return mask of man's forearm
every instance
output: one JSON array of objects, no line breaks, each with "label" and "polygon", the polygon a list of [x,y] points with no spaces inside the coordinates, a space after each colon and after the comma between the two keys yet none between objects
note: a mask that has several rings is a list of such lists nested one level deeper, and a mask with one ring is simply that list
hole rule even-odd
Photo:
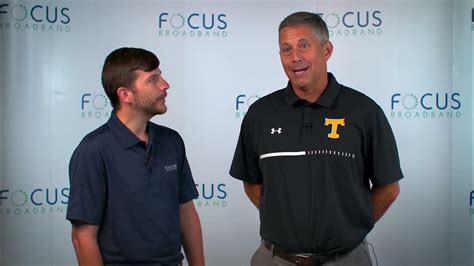
[{"label": "man's forearm", "polygon": [[391,184],[383,186],[377,187],[373,187],[371,191],[372,203],[372,213],[374,221],[378,221],[384,214],[393,202],[394,202],[398,195],[400,190],[398,182],[396,182]]},{"label": "man's forearm", "polygon": [[78,244],[82,247],[76,248],[76,244],[75,247],[76,255],[78,262],[79,266],[102,266],[102,259],[98,248],[96,248],[89,246],[82,245]]},{"label": "man's forearm", "polygon": [[72,240],[78,262],[79,266],[101,266],[103,265],[101,256],[97,242],[95,232],[88,231],[88,232],[84,230],[84,225],[80,226],[73,226],[72,235]]},{"label": "man's forearm", "polygon": [[200,221],[199,217],[195,209],[193,201],[188,202],[180,205],[180,224],[182,236],[183,243],[183,247],[189,266],[204,266],[204,257],[203,246],[202,233]]},{"label": "man's forearm", "polygon": [[251,202],[259,209],[260,200],[261,192],[261,185],[253,184],[245,182],[243,182],[244,186],[244,189]]}]

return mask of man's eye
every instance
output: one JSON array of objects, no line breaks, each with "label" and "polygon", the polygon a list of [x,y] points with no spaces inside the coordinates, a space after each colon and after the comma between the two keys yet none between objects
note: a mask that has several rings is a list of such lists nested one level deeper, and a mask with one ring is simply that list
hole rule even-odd
[{"label": "man's eye", "polygon": [[291,48],[289,47],[283,47],[282,49],[281,47],[281,52],[284,53],[290,53],[291,52]]},{"label": "man's eye", "polygon": [[305,43],[302,43],[300,46],[300,48],[305,49],[309,48],[309,44]]}]

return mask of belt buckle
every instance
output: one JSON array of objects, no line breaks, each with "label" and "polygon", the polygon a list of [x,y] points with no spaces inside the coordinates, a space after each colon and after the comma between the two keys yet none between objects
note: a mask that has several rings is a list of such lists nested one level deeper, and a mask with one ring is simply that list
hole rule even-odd
[{"label": "belt buckle", "polygon": [[311,265],[317,265],[319,264],[315,263],[317,261],[313,261],[315,257],[313,256],[315,255],[310,255],[302,253],[297,253],[296,255],[295,253],[296,259],[296,264],[297,266],[302,265],[300,266]]},{"label": "belt buckle", "polygon": [[306,259],[314,257],[312,256],[314,255],[310,255],[303,253],[299,253],[295,254],[297,258],[301,258]]}]

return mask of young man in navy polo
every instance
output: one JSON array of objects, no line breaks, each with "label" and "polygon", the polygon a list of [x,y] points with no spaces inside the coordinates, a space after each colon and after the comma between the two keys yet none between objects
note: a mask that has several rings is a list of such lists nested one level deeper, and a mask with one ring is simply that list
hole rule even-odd
[{"label": "young man in navy polo", "polygon": [[365,237],[399,194],[399,181],[402,177],[396,144],[391,128],[381,108],[364,94],[339,84],[331,73],[327,73],[327,62],[333,51],[326,24],[316,13],[298,12],[284,18],[279,27],[280,58],[285,72],[289,79],[287,87],[261,98],[250,107],[243,121],[230,173],[234,177],[243,181],[245,192],[259,210],[261,223],[260,232],[262,243],[250,261],[252,266],[289,265],[318,265],[357,266],[372,265]]},{"label": "young man in navy polo", "polygon": [[195,184],[186,157],[184,143],[177,131],[149,122],[154,115],[166,113],[167,108],[165,101],[169,85],[163,78],[159,65],[159,60],[152,52],[137,48],[120,48],[109,54],[104,63],[102,74],[102,83],[114,110],[108,122],[86,136],[73,153],[70,163],[70,195],[67,214],[67,218],[72,224],[72,239],[79,265],[89,266],[102,265],[144,265],[151,266],[180,265],[183,258],[181,247],[183,246],[189,265],[204,265],[203,245],[200,221],[192,200],[198,196]]}]

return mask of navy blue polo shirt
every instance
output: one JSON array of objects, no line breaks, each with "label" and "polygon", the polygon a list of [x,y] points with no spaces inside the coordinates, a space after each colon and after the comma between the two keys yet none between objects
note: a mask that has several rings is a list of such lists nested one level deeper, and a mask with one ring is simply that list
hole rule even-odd
[{"label": "navy blue polo shirt", "polygon": [[328,73],[328,86],[316,103],[310,103],[298,98],[289,82],[287,87],[263,97],[251,105],[242,123],[240,134],[230,171],[230,175],[245,182],[262,185],[260,204],[260,233],[262,238],[282,247],[288,252],[298,253],[341,254],[348,252],[360,244],[374,225],[372,211],[370,185],[381,186],[398,181],[402,176],[395,139],[389,124],[382,110],[373,100],[361,93],[339,84],[332,74]]},{"label": "navy blue polo shirt", "polygon": [[179,134],[174,130],[148,122],[147,126],[148,138],[148,145],[138,139],[113,113],[107,123],[87,135],[78,146],[72,156],[69,169],[70,181],[70,190],[67,219],[71,221],[77,220],[85,223],[99,226],[98,235],[98,243],[104,263],[151,263],[155,265],[179,263],[182,259],[179,213],[179,205],[198,197],[198,194],[185,153],[185,146]]}]

